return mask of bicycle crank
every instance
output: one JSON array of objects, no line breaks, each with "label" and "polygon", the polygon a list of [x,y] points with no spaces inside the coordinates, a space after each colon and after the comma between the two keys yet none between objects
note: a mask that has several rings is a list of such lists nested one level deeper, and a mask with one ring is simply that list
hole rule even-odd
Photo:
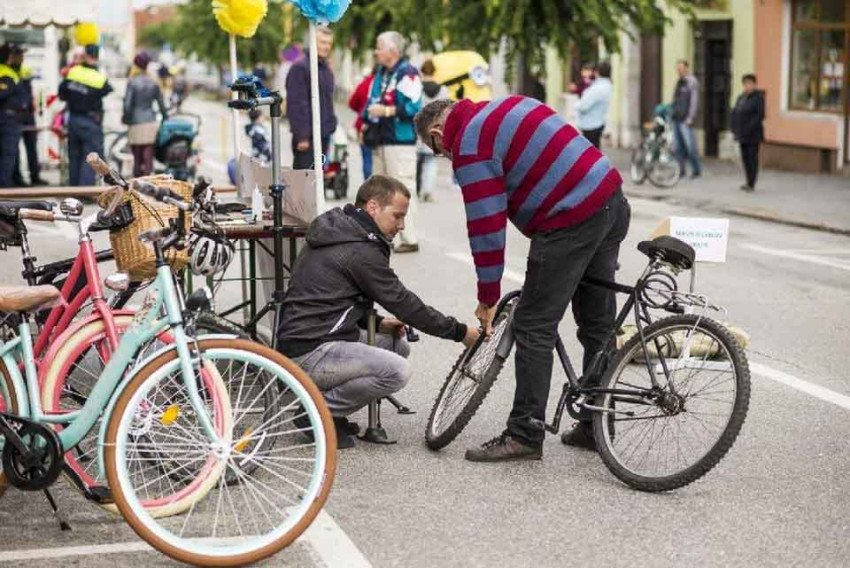
[{"label": "bicycle crank", "polygon": [[45,489],[54,483],[62,470],[63,460],[63,453],[60,440],[53,430],[35,422],[5,413],[0,413],[0,431],[5,438],[2,454],[2,462],[3,472],[12,486],[24,491],[37,491]]}]

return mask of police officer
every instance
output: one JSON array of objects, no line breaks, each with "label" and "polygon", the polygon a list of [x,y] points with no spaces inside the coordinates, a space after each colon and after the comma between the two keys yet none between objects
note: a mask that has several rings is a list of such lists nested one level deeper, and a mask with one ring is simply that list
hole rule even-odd
[{"label": "police officer", "polygon": [[71,186],[87,186],[95,184],[95,173],[85,162],[85,156],[92,151],[103,155],[103,137],[102,124],[104,111],[102,99],[113,90],[105,75],[97,69],[97,65],[99,49],[97,45],[87,45],[85,51],[83,63],[73,66],[59,86],[59,98],[66,101],[69,113],[68,132],[69,154],[69,176]]},{"label": "police officer", "polygon": [[[38,132],[36,128],[34,95],[32,83],[33,77],[33,70],[22,63],[23,55],[21,55],[21,61],[17,70],[20,78],[19,91],[18,117],[23,129],[22,135],[26,154],[29,171],[30,184],[34,186],[47,185],[40,177],[40,168],[37,149]],[[21,161],[19,157],[17,164],[15,176],[19,181],[15,185],[24,186],[21,174]],[[25,52],[22,48],[21,53]]]},{"label": "police officer", "polygon": [[15,44],[5,43],[0,48],[0,187],[11,187],[13,183],[13,175],[19,151],[19,143],[21,139],[21,127],[15,106],[18,99],[20,78],[17,72],[12,65],[20,56],[13,54]]}]

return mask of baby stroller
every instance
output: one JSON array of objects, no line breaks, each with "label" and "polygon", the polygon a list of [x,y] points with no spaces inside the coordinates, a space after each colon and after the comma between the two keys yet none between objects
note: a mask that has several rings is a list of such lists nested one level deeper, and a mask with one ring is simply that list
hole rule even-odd
[{"label": "baby stroller", "polygon": [[348,152],[347,143],[338,141],[335,141],[333,150],[331,153],[331,159],[324,164],[323,172],[325,192],[331,191],[334,199],[338,200],[346,198],[348,186]]},{"label": "baby stroller", "polygon": [[[201,123],[201,116],[189,113],[174,114],[163,120],[158,131],[154,146],[154,156],[160,167],[154,167],[155,173],[172,175],[176,179],[186,181],[194,180],[197,173],[199,155],[195,142]],[[119,134],[109,145],[107,155],[114,168],[123,176],[127,177],[132,174],[132,154],[129,147],[127,131]]]},{"label": "baby stroller", "polygon": [[181,113],[169,117],[161,122],[154,149],[154,158],[166,167],[162,173],[170,174],[176,179],[185,181],[194,179],[197,172],[198,153],[194,146],[194,141],[199,131],[201,119],[198,115]]}]

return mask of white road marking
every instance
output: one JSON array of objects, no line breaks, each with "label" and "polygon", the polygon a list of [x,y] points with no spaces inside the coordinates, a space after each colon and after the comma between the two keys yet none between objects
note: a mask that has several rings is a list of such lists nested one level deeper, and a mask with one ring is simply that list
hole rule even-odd
[{"label": "white road marking", "polygon": [[[321,562],[327,568],[371,568],[371,564],[362,553],[328,513],[322,510],[313,522],[297,541],[310,547]],[[131,541],[127,542],[93,545],[29,549],[0,552],[0,562],[19,562],[80,556],[142,552],[156,552],[153,548],[143,541]]]},{"label": "white road marking", "polygon": [[850,263],[833,260],[827,258],[785,250],[775,249],[754,244],[743,244],[742,247],[753,251],[773,256],[785,258],[826,266],[843,270],[850,271]]},{"label": "white road marking", "polygon": [[[454,252],[447,252],[445,256],[464,263],[470,266],[474,267],[474,261],[470,254],[465,254]],[[520,284],[524,283],[524,275],[512,270],[506,268],[503,274],[505,278]]]},{"label": "white road marking", "polygon": [[850,397],[829,389],[798,378],[785,372],[774,369],[765,365],[753,362],[749,362],[750,371],[758,375],[773,380],[817,398],[833,404],[848,410],[850,410]]},{"label": "white road marking", "polygon": [[327,568],[371,568],[371,564],[348,536],[327,512],[323,509],[302,536],[301,540],[307,542],[316,553]]}]

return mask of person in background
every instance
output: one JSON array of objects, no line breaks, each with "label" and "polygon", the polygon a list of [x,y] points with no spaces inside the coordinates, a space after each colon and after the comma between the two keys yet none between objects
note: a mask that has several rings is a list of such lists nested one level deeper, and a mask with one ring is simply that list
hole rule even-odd
[{"label": "person in background", "polygon": [[686,173],[686,161],[691,163],[691,179],[701,177],[702,167],[698,155],[698,150],[693,125],[696,119],[699,103],[699,85],[697,79],[690,73],[688,61],[681,60],[676,63],[676,70],[679,77],[675,89],[672,104],[672,115],[677,152],[682,175]]},{"label": "person in background", "polygon": [[763,122],[765,117],[765,102],[764,91],[757,89],[757,80],[754,74],[746,74],[742,78],[743,92],[738,98],[732,112],[731,123],[733,133],[740,146],[742,159],[746,176],[746,184],[739,188],[750,192],[754,191],[758,173],[759,159],[759,147],[764,138]]},{"label": "person in background", "polygon": [[19,154],[19,145],[22,135],[20,119],[17,107],[20,89],[20,77],[14,67],[20,56],[15,51],[20,48],[15,44],[5,43],[0,48],[0,187],[12,187],[14,174]]},{"label": "person in background", "polygon": [[[19,73],[20,81],[17,97],[18,117],[22,127],[22,134],[29,173],[29,186],[42,186],[47,184],[40,177],[40,166],[38,158],[38,132],[35,118],[36,108],[34,94],[32,85],[33,75],[32,69],[23,64],[25,49],[17,47],[17,56],[12,63],[12,67]],[[17,161],[15,173],[16,185],[22,187],[26,185],[21,174],[21,161],[19,156]]]},{"label": "person in background", "polygon": [[[433,193],[437,172],[437,165],[436,158],[430,148],[419,139],[416,146],[417,154],[417,193],[424,202],[433,202]],[[432,60],[428,59],[421,64],[420,72],[422,76],[423,92],[423,106],[433,101],[449,98],[449,93],[446,87],[433,79],[436,72],[435,66]]]},{"label": "person in background", "polygon": [[593,82],[596,70],[595,64],[587,62],[581,66],[580,73],[580,79],[578,83],[571,83],[569,87],[570,93],[581,97],[584,90],[588,88],[591,84]]},{"label": "person in background", "polygon": [[600,148],[601,137],[604,130],[613,90],[612,83],[610,79],[611,69],[609,62],[602,62],[597,67],[595,79],[582,93],[577,109],[579,118],[578,125],[581,132],[596,148]]},{"label": "person in background", "polygon": [[[293,169],[309,169],[313,167],[314,161],[312,112],[311,99],[309,54],[305,52],[304,56],[295,63],[290,70],[286,80],[286,94],[287,114],[292,134]],[[333,48],[333,33],[328,27],[320,26],[317,30],[318,80],[321,124],[320,129],[321,147],[322,153],[326,153],[332,135],[337,128],[338,120],[335,113],[333,98],[335,82],[333,72],[328,61]]]},{"label": "person in background", "polygon": [[[412,119],[421,108],[423,89],[418,70],[404,57],[405,40],[397,31],[386,31],[377,36],[375,54],[378,67],[373,81],[367,106],[363,114],[364,124],[364,140],[373,150],[373,160],[374,172],[398,179],[406,187],[413,187],[416,182],[416,135]],[[416,205],[418,200],[414,194],[410,201],[404,229],[396,235],[393,250],[398,253],[417,252],[419,247],[415,229]]]},{"label": "person in background", "polygon": [[104,113],[103,106],[103,98],[113,91],[105,75],[97,69],[99,50],[98,45],[87,45],[85,49],[84,62],[71,68],[59,87],[59,98],[66,102],[69,113],[68,126],[69,164],[69,177],[71,186],[92,186],[95,182],[95,171],[85,163],[85,158],[88,153],[93,152],[103,155],[103,134],[102,125]]},{"label": "person in background", "polygon": [[363,114],[367,105],[370,91],[376,68],[374,66],[371,71],[360,81],[350,96],[348,102],[349,108],[357,113],[354,125],[358,136],[359,145],[361,150],[363,174],[364,180],[369,178],[372,174],[372,149],[368,146],[364,144],[362,136],[363,123]]},{"label": "person in background", "polygon": [[261,121],[262,114],[259,109],[251,109],[248,114],[250,120],[249,124],[245,126],[245,131],[251,142],[251,153],[252,157],[261,161],[266,164],[270,163],[272,159],[272,152],[269,137],[269,133]]},{"label": "person in background", "polygon": [[144,52],[140,52],[134,57],[130,80],[127,86],[123,103],[122,123],[129,125],[128,141],[134,158],[133,177],[148,176],[153,173],[154,145],[159,127],[154,106],[155,101],[164,120],[167,116],[167,111],[159,85],[146,73],[151,60],[150,56]]}]

